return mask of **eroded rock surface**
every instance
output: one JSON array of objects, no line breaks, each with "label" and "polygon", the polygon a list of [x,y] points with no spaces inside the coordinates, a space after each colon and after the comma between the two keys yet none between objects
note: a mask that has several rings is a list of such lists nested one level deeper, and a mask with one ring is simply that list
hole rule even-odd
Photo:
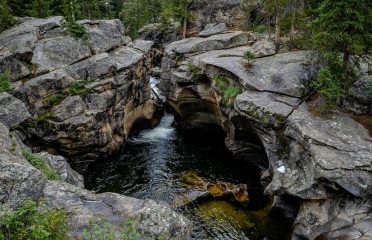
[{"label": "eroded rock surface", "polygon": [[25,104],[18,99],[9,94],[5,92],[1,93],[0,94],[0,121],[8,127],[11,127],[19,124],[31,117],[31,116],[26,107]]},{"label": "eroded rock surface", "polygon": [[140,40],[133,43],[130,38],[124,35],[124,27],[119,20],[89,20],[79,21],[85,28],[89,38],[86,42],[72,36],[62,28],[63,17],[53,17],[46,19],[23,18],[22,23],[0,34],[0,71],[11,70],[11,78],[15,87],[14,95],[25,103],[32,116],[26,128],[33,135],[43,140],[46,144],[55,148],[66,155],[81,158],[95,158],[115,151],[130,132],[130,127],[139,119],[151,121],[152,113],[156,110],[150,97],[149,77],[151,64],[151,52],[152,42]]},{"label": "eroded rock surface", "polygon": [[195,33],[204,29],[207,24],[216,23],[226,23],[230,29],[238,29],[243,26],[247,24],[246,12],[241,5],[242,0],[218,0],[212,1],[203,0],[199,1],[194,1],[191,3],[189,8],[194,19],[190,20],[191,22],[189,26],[188,26],[190,34]]},{"label": "eroded rock surface", "polygon": [[84,177],[71,168],[67,161],[64,157],[56,155],[53,155],[46,152],[42,152],[35,155],[37,155],[38,156],[46,162],[50,168],[54,170],[62,179],[64,181],[70,184],[74,185],[78,187],[84,188]]},{"label": "eroded rock surface", "polygon": [[[0,122],[0,208],[5,207],[16,208],[26,200],[31,199],[35,201],[43,200],[43,203],[50,208],[63,209],[67,212],[69,218],[70,234],[72,238],[81,238],[83,230],[87,228],[92,220],[98,223],[107,223],[118,227],[118,231],[129,218],[136,223],[135,227],[141,236],[141,239],[171,238],[180,239],[189,239],[192,231],[192,225],[190,221],[184,217],[176,213],[168,206],[157,203],[151,200],[143,200],[127,197],[117,194],[111,193],[95,194],[80,187],[82,184],[82,178],[68,166],[63,157],[58,156],[54,156],[44,152],[37,155],[43,158],[59,174],[63,176],[65,181],[49,181],[42,172],[36,169],[28,163],[22,154],[22,147],[16,141],[7,127]],[[75,186],[71,184],[80,185]]]},{"label": "eroded rock surface", "polygon": [[[219,45],[214,43],[220,40],[225,43],[226,35],[240,33],[214,34],[212,44],[208,41],[197,38],[191,38],[173,43],[165,47],[166,51],[162,63],[162,79],[161,86],[170,104],[178,115],[178,119],[181,127],[198,128],[211,124],[220,126],[227,133],[226,144],[238,159],[248,160],[268,169],[262,177],[266,193],[275,196],[291,196],[299,199],[301,206],[295,224],[293,239],[313,239],[319,237],[330,239],[341,237],[348,239],[368,239],[372,230],[369,217],[372,212],[371,203],[372,189],[370,183],[372,179],[372,140],[365,128],[343,113],[336,113],[332,120],[318,117],[311,111],[306,102],[309,92],[308,86],[314,78],[317,66],[309,56],[311,52],[299,51],[275,54],[273,43],[259,35],[251,34],[247,41],[240,41],[236,45],[228,43]],[[364,104],[369,101],[365,96],[366,80],[362,80],[351,91]],[[266,153],[267,163],[252,159],[250,153],[254,149],[263,149]],[[243,57],[246,50],[254,53],[256,57],[255,61],[249,64]],[[231,98],[226,98],[226,87],[233,87],[240,90]]]},{"label": "eroded rock surface", "polygon": [[365,114],[370,115],[372,115],[372,75],[368,75],[361,78],[353,84],[353,86],[350,90],[349,95],[347,95],[343,102],[344,108],[349,111],[357,115]]}]

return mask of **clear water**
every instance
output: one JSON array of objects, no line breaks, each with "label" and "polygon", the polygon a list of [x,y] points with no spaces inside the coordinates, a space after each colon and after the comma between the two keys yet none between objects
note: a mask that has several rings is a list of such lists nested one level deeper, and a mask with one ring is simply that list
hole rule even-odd
[{"label": "clear water", "polygon": [[[261,239],[269,239],[278,240],[289,239],[290,223],[279,216],[270,215],[267,207],[269,203],[267,198],[262,195],[259,179],[259,168],[235,161],[230,155],[223,143],[223,139],[219,139],[212,135],[202,136],[195,135],[189,136],[177,131],[172,125],[173,121],[173,115],[167,114],[162,119],[160,125],[153,129],[144,130],[134,134],[125,143],[121,152],[109,159],[97,161],[90,165],[85,176],[87,188],[99,192],[115,192],[143,199],[148,198],[171,205],[175,210],[188,217],[194,224],[193,239],[219,239],[223,240],[236,239],[248,239],[252,240]],[[248,184],[250,202],[248,206],[242,206],[224,198],[220,199],[211,198],[180,207],[176,200],[185,193],[185,186],[180,179],[181,174],[191,171],[196,172],[199,176],[209,181],[224,181],[236,184],[243,183]]]}]

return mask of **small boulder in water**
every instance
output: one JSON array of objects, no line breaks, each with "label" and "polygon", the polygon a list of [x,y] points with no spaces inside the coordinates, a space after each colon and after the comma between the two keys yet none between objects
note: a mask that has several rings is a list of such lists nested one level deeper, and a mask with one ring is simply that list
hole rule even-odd
[{"label": "small boulder in water", "polygon": [[211,183],[213,184],[208,184],[207,187],[208,192],[212,195],[212,196],[217,197],[223,196],[226,190],[226,186],[225,186],[221,184],[215,183]]},{"label": "small boulder in water", "polygon": [[235,185],[231,183],[220,181],[214,182],[210,182],[198,176],[196,172],[191,171],[183,174],[180,178],[181,181],[187,188],[182,196],[178,196],[174,201],[174,205],[178,206],[186,205],[191,203],[208,197],[212,197],[217,198],[227,196],[233,197],[238,203],[245,205],[249,203],[249,197],[246,184],[241,184]]}]

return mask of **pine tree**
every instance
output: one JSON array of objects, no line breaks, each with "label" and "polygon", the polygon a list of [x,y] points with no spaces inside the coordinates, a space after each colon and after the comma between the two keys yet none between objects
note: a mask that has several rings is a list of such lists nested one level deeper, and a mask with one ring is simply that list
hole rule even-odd
[{"label": "pine tree", "polygon": [[315,48],[323,52],[341,53],[343,56],[343,62],[348,63],[358,61],[360,57],[365,57],[369,53],[371,53],[372,43],[372,23],[372,2],[368,0],[346,0],[340,1],[324,0],[320,5],[316,11],[318,17],[311,23],[312,41]]},{"label": "pine tree", "polygon": [[317,50],[325,66],[319,71],[317,79],[313,84],[314,89],[320,93],[325,98],[327,105],[335,106],[335,102],[343,93],[347,92],[354,78],[361,59],[371,61],[372,45],[372,9],[372,2],[368,0],[345,0],[341,1],[323,0],[316,10],[314,19],[310,25],[312,39],[311,39],[314,49]]},{"label": "pine tree", "polygon": [[30,10],[27,12],[29,16],[33,17],[42,18],[46,18],[52,15],[52,12],[50,8],[51,3],[50,0],[33,0],[33,1],[29,6]]},{"label": "pine tree", "polygon": [[67,22],[74,22],[78,19],[76,17],[80,15],[80,6],[77,0],[63,0],[62,5],[62,7],[65,18]]},{"label": "pine tree", "polygon": [[264,0],[263,3],[264,10],[271,16],[275,16],[275,41],[276,51],[279,51],[280,46],[281,42],[281,19],[284,14],[285,10],[285,7],[288,2],[288,0]]},{"label": "pine tree", "polygon": [[6,0],[0,0],[0,32],[1,32],[11,26],[15,23],[15,20],[10,11],[10,9],[8,5],[7,4]]},{"label": "pine tree", "polygon": [[159,14],[161,11],[161,6],[157,0],[127,0],[123,2],[122,10],[120,14],[120,18],[121,18],[125,26],[129,31],[129,35],[133,37],[137,37],[137,31],[143,26],[149,23],[154,22],[158,20]]},{"label": "pine tree", "polygon": [[100,8],[102,4],[101,3],[100,1],[94,0],[82,0],[81,3],[81,14],[80,18],[83,19],[101,19],[102,17],[102,12]]}]

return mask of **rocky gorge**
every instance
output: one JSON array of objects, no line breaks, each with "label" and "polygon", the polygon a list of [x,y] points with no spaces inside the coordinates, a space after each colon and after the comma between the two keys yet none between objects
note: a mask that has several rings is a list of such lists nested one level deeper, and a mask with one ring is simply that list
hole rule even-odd
[{"label": "rocky gorge", "polygon": [[[10,76],[15,88],[11,93],[0,93],[0,204],[16,208],[24,199],[44,200],[50,208],[64,208],[68,213],[72,237],[78,237],[90,218],[100,219],[119,225],[132,216],[139,221],[139,229],[149,239],[190,239],[192,226],[190,221],[164,204],[149,200],[141,200],[114,193],[95,193],[85,190],[83,178],[77,171],[85,171],[87,163],[115,153],[125,141],[133,128],[153,127],[157,124],[161,107],[151,97],[150,75],[156,52],[152,45],[164,48],[161,61],[159,87],[166,98],[166,107],[174,113],[178,128],[188,131],[219,130],[226,134],[225,144],[237,160],[252,162],[262,169],[261,182],[266,194],[272,198],[272,207],[294,219],[292,239],[368,239],[372,237],[371,199],[372,191],[372,140],[366,129],[343,112],[338,112],[330,119],[317,116],[312,109],[309,84],[314,79],[318,66],[307,51],[275,52],[275,46],[266,36],[254,32],[234,31],[236,27],[228,22],[230,16],[221,16],[219,7],[213,17],[191,27],[198,32],[211,23],[200,35],[176,41],[178,36],[170,36],[171,41],[159,42],[159,35],[146,34],[146,40],[132,40],[125,35],[124,27],[119,20],[80,21],[89,36],[86,42],[76,38],[64,30],[61,16],[44,19],[24,18],[20,24],[0,34],[0,71],[10,70]],[[38,170],[30,165],[21,152],[31,146],[43,160],[62,177],[62,181],[50,181]],[[344,101],[351,110],[367,113],[372,103],[355,85],[354,95]],[[251,156],[252,148],[264,151],[263,158],[256,159]],[[248,50],[257,58],[250,64],[243,57]],[[236,7],[231,15],[238,16],[241,9]],[[227,89],[237,91],[233,94],[226,94]],[[367,75],[361,81],[371,81]],[[292,202],[297,202],[299,209],[293,206]]]},{"label": "rocky gorge", "polygon": [[[164,90],[179,121],[180,126],[184,128],[203,128],[218,124],[227,134],[226,145],[240,159],[245,160],[249,159],[249,150],[253,147],[264,148],[268,162],[258,164],[267,169],[262,175],[262,183],[266,186],[265,193],[275,196],[274,207],[277,202],[287,211],[280,198],[287,195],[300,199],[301,204],[299,212],[294,224],[292,239],[313,239],[321,237],[328,239],[369,239],[371,232],[371,200],[371,162],[372,150],[371,139],[366,129],[343,113],[338,113],[331,119],[325,119],[314,114],[311,109],[311,103],[307,101],[309,94],[308,86],[316,71],[316,65],[305,51],[298,51],[275,54],[275,46],[265,38],[256,34],[243,32],[231,32],[205,37],[195,37],[171,43],[165,47],[165,54],[162,62]],[[227,98],[220,83],[230,86],[238,86],[240,90],[235,99]],[[255,54],[256,60],[252,66],[248,66],[242,55],[248,50]]]}]

